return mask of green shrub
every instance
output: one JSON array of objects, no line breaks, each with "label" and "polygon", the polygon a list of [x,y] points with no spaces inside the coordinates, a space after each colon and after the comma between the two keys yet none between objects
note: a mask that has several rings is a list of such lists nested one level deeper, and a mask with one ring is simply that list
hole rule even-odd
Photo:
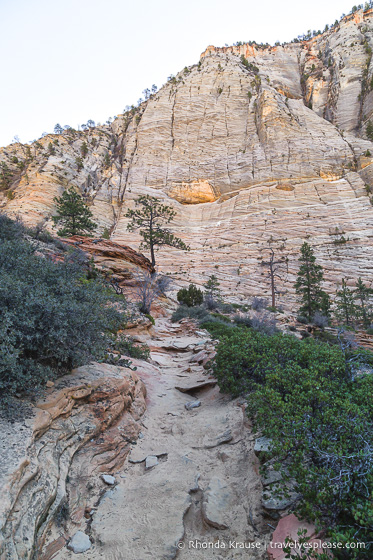
[{"label": "green shrub", "polygon": [[232,331],[237,329],[236,325],[231,324],[218,320],[211,320],[210,316],[200,323],[201,327],[209,331],[211,335],[215,338],[219,339],[224,336],[229,335]]},{"label": "green shrub", "polygon": [[105,227],[101,237],[104,239],[110,240],[110,233],[108,229],[108,228]]},{"label": "green shrub", "polygon": [[155,321],[154,317],[150,314],[149,313],[145,313],[145,316],[151,321],[152,325],[155,325]]},{"label": "green shrub", "polygon": [[366,127],[366,134],[369,140],[373,140],[373,123],[369,120]]},{"label": "green shrub", "polygon": [[148,360],[150,355],[149,349],[147,346],[135,343],[134,339],[121,333],[115,340],[115,351],[119,353],[132,358],[144,360]]},{"label": "green shrub", "polygon": [[210,316],[218,319],[226,323],[230,323],[231,322],[229,318],[229,317],[226,316],[220,313],[214,312],[212,312]]},{"label": "green shrub", "polygon": [[83,161],[81,157],[76,157],[75,160],[75,162],[77,166],[78,171],[80,171],[84,166]]},{"label": "green shrub", "polygon": [[[315,522],[322,527],[328,527],[326,536],[333,542],[359,541],[365,543],[365,548],[355,549],[348,558],[357,559],[370,559],[372,551],[371,534],[373,523],[373,402],[371,398],[373,387],[373,375],[354,378],[352,366],[355,360],[373,361],[372,352],[358,350],[345,355],[339,347],[309,339],[301,341],[290,335],[277,334],[270,337],[252,330],[225,326],[217,334],[219,341],[212,367],[221,389],[235,395],[248,392],[248,412],[260,433],[272,439],[272,451],[276,459],[275,468],[280,470],[284,481],[292,479],[300,496],[296,509],[298,516]],[[332,550],[336,558],[345,559],[344,552]]]},{"label": "green shrub", "polygon": [[203,292],[193,284],[190,284],[188,288],[183,288],[178,291],[177,295],[177,299],[181,305],[185,305],[189,307],[200,306],[203,302]]},{"label": "green shrub", "polygon": [[[262,433],[272,438],[273,450],[280,465],[286,459],[288,473],[296,482],[296,490],[302,495],[297,509],[298,515],[317,522],[321,526],[329,527],[329,537],[333,540],[344,542],[358,540],[367,543],[366,549],[356,551],[357,555],[348,558],[370,558],[371,547],[368,543],[373,520],[373,506],[369,501],[373,492],[372,451],[373,446],[372,425],[373,418],[371,400],[366,397],[372,390],[372,376],[367,376],[352,383],[337,374],[333,377],[322,375],[311,367],[299,371],[294,366],[281,373],[272,373],[267,376],[266,384],[253,393],[249,401],[249,409]],[[336,558],[346,558],[342,555]]]},{"label": "green shrub", "polygon": [[259,384],[264,384],[268,374],[278,372],[285,375],[286,371],[294,366],[300,370],[306,370],[311,367],[321,375],[328,377],[334,375],[345,376],[346,367],[343,355],[338,348],[334,348],[319,343],[311,339],[305,343],[290,335],[275,334],[271,337],[252,329],[233,329],[229,331],[229,336],[224,336],[218,346],[214,367],[214,373],[217,378],[222,389],[236,395],[253,389]]},{"label": "green shrub", "polygon": [[34,227],[27,230],[27,232],[32,238],[45,243],[52,243],[55,241],[54,240],[52,236],[45,228],[43,224],[38,224],[38,225]]},{"label": "green shrub", "polygon": [[113,344],[113,335],[123,324],[124,315],[110,305],[111,293],[105,284],[99,279],[87,280],[86,258],[83,253],[76,251],[67,253],[63,262],[56,262],[35,253],[36,246],[23,238],[24,230],[22,225],[0,215],[0,309],[2,320],[0,326],[0,391],[3,397],[34,388],[41,384],[47,379],[66,373],[73,368],[95,359],[101,359]]},{"label": "green shrub", "polygon": [[237,314],[233,316],[233,321],[235,324],[239,326],[250,327],[252,326],[252,323],[250,317],[247,315],[243,315]]},{"label": "green shrub", "polygon": [[223,301],[219,301],[218,304],[218,308],[221,313],[223,313],[227,314],[232,313],[235,309],[232,304],[221,302]]},{"label": "green shrub", "polygon": [[206,320],[209,316],[209,315],[205,308],[201,306],[189,307],[185,305],[180,305],[177,309],[172,316],[172,321],[177,322],[187,317],[194,319],[200,322]]}]

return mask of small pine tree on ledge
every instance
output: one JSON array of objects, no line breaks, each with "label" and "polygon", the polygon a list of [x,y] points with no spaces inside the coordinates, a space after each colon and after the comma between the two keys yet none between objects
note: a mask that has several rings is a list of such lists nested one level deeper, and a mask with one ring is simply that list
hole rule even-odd
[{"label": "small pine tree on ledge", "polygon": [[163,227],[174,219],[176,212],[169,206],[163,204],[155,197],[147,195],[141,195],[134,201],[138,207],[135,210],[129,209],[125,216],[131,220],[126,227],[130,231],[140,230],[139,232],[143,239],[141,248],[150,249],[152,267],[155,267],[155,248],[162,246],[168,246],[183,250],[188,251],[189,247],[179,238],[173,235],[168,228]]},{"label": "small pine tree on ledge", "polygon": [[85,203],[82,196],[73,188],[71,187],[67,190],[65,190],[61,197],[55,197],[54,200],[57,212],[55,216],[52,217],[54,224],[61,224],[62,228],[57,231],[58,235],[64,237],[79,235],[84,235],[94,231],[97,225],[91,219],[93,215],[92,213]]}]

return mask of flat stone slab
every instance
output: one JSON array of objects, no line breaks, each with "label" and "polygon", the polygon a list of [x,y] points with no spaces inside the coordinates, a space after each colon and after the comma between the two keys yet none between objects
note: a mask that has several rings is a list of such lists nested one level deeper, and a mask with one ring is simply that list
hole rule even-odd
[{"label": "flat stone slab", "polygon": [[134,464],[137,463],[141,463],[145,461],[150,456],[154,456],[157,458],[168,456],[168,452],[164,449],[160,448],[160,449],[155,448],[151,441],[150,443],[143,448],[137,447],[133,449],[129,458],[129,462]]},{"label": "flat stone slab", "polygon": [[176,387],[174,388],[183,393],[192,393],[203,389],[215,387],[217,385],[217,381],[215,380],[210,380],[208,381],[202,381],[201,383],[187,386],[174,386]]},{"label": "flat stone slab", "polygon": [[226,529],[229,527],[228,523],[232,500],[232,496],[228,485],[217,477],[213,477],[203,495],[202,512],[204,521],[209,525],[218,529]]},{"label": "flat stone slab", "polygon": [[282,476],[280,472],[275,470],[272,468],[268,469],[267,469],[262,479],[263,486],[268,486],[275,483],[279,482],[282,478]]},{"label": "flat stone slab", "polygon": [[69,543],[69,544],[66,546],[76,554],[85,552],[91,548],[91,542],[89,538],[85,533],[81,531],[77,531],[73,536]]},{"label": "flat stone slab", "polygon": [[233,435],[231,429],[227,429],[226,431],[218,435],[214,438],[208,438],[204,446],[207,449],[213,448],[218,446],[224,444],[231,442],[233,439]]},{"label": "flat stone slab", "polygon": [[146,457],[145,463],[145,467],[146,469],[150,469],[154,467],[159,464],[157,456],[153,455],[150,455]]},{"label": "flat stone slab", "polygon": [[[306,530],[308,538],[310,536],[310,544],[318,543],[318,550],[321,550],[321,541],[315,537],[315,526],[305,521],[300,521],[293,513],[282,518],[279,522],[273,534],[271,542],[267,549],[268,555],[270,560],[285,560],[286,555],[283,549],[286,537],[290,537],[295,541],[299,541],[298,530],[302,529]],[[295,550],[299,551],[299,547]]]},{"label": "flat stone slab", "polygon": [[[263,495],[262,503],[264,508],[269,511],[280,511],[285,509],[292,505],[299,496],[299,494],[290,487],[284,487],[277,482],[271,489],[264,490]],[[288,496],[286,497],[276,495],[279,490],[285,490]]]}]

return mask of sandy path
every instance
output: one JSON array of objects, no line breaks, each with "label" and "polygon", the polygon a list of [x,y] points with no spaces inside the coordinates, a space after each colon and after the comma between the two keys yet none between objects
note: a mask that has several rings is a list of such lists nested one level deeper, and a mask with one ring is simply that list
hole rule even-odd
[{"label": "sandy path", "polygon": [[[175,387],[187,389],[211,380],[202,366],[192,361],[198,351],[211,345],[203,332],[185,333],[181,325],[174,325],[165,319],[158,319],[151,339],[146,339],[152,350],[151,356],[157,367],[137,372],[146,384],[148,393],[148,408],[142,420],[142,436],[133,447],[128,459],[116,477],[116,486],[107,490],[101,500],[90,527],[92,548],[79,556],[89,559],[120,560],[229,558],[266,558],[265,552],[267,540],[263,534],[268,528],[261,516],[261,485],[252,440],[242,402],[220,394],[217,385],[183,392]],[[76,558],[75,554],[64,548],[55,555],[57,559]],[[201,401],[201,406],[188,412],[184,404],[197,399]],[[157,465],[146,469],[146,457],[156,457]],[[243,545],[259,547],[242,549]]]}]

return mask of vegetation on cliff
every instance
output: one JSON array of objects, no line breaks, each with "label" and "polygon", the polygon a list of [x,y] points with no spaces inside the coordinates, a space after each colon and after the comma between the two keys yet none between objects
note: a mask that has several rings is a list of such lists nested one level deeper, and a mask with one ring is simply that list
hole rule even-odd
[{"label": "vegetation on cliff", "polygon": [[[116,332],[125,325],[125,298],[119,299],[92,266],[83,252],[66,248],[64,252],[55,247],[51,257],[43,252],[40,245],[20,223],[0,214],[0,308],[2,319],[0,326],[0,391],[2,398],[35,388],[49,379],[68,372],[73,368],[89,362],[93,359],[117,363],[121,354],[131,354],[131,340],[120,339],[117,351]],[[129,365],[128,359],[124,364]]]},{"label": "vegetation on cliff", "polygon": [[79,192],[73,188],[69,188],[63,192],[62,197],[55,197],[56,209],[56,214],[52,217],[54,224],[61,224],[62,228],[58,230],[58,235],[65,237],[88,233],[94,231],[97,225],[91,219],[93,215],[89,208],[88,208]]}]

